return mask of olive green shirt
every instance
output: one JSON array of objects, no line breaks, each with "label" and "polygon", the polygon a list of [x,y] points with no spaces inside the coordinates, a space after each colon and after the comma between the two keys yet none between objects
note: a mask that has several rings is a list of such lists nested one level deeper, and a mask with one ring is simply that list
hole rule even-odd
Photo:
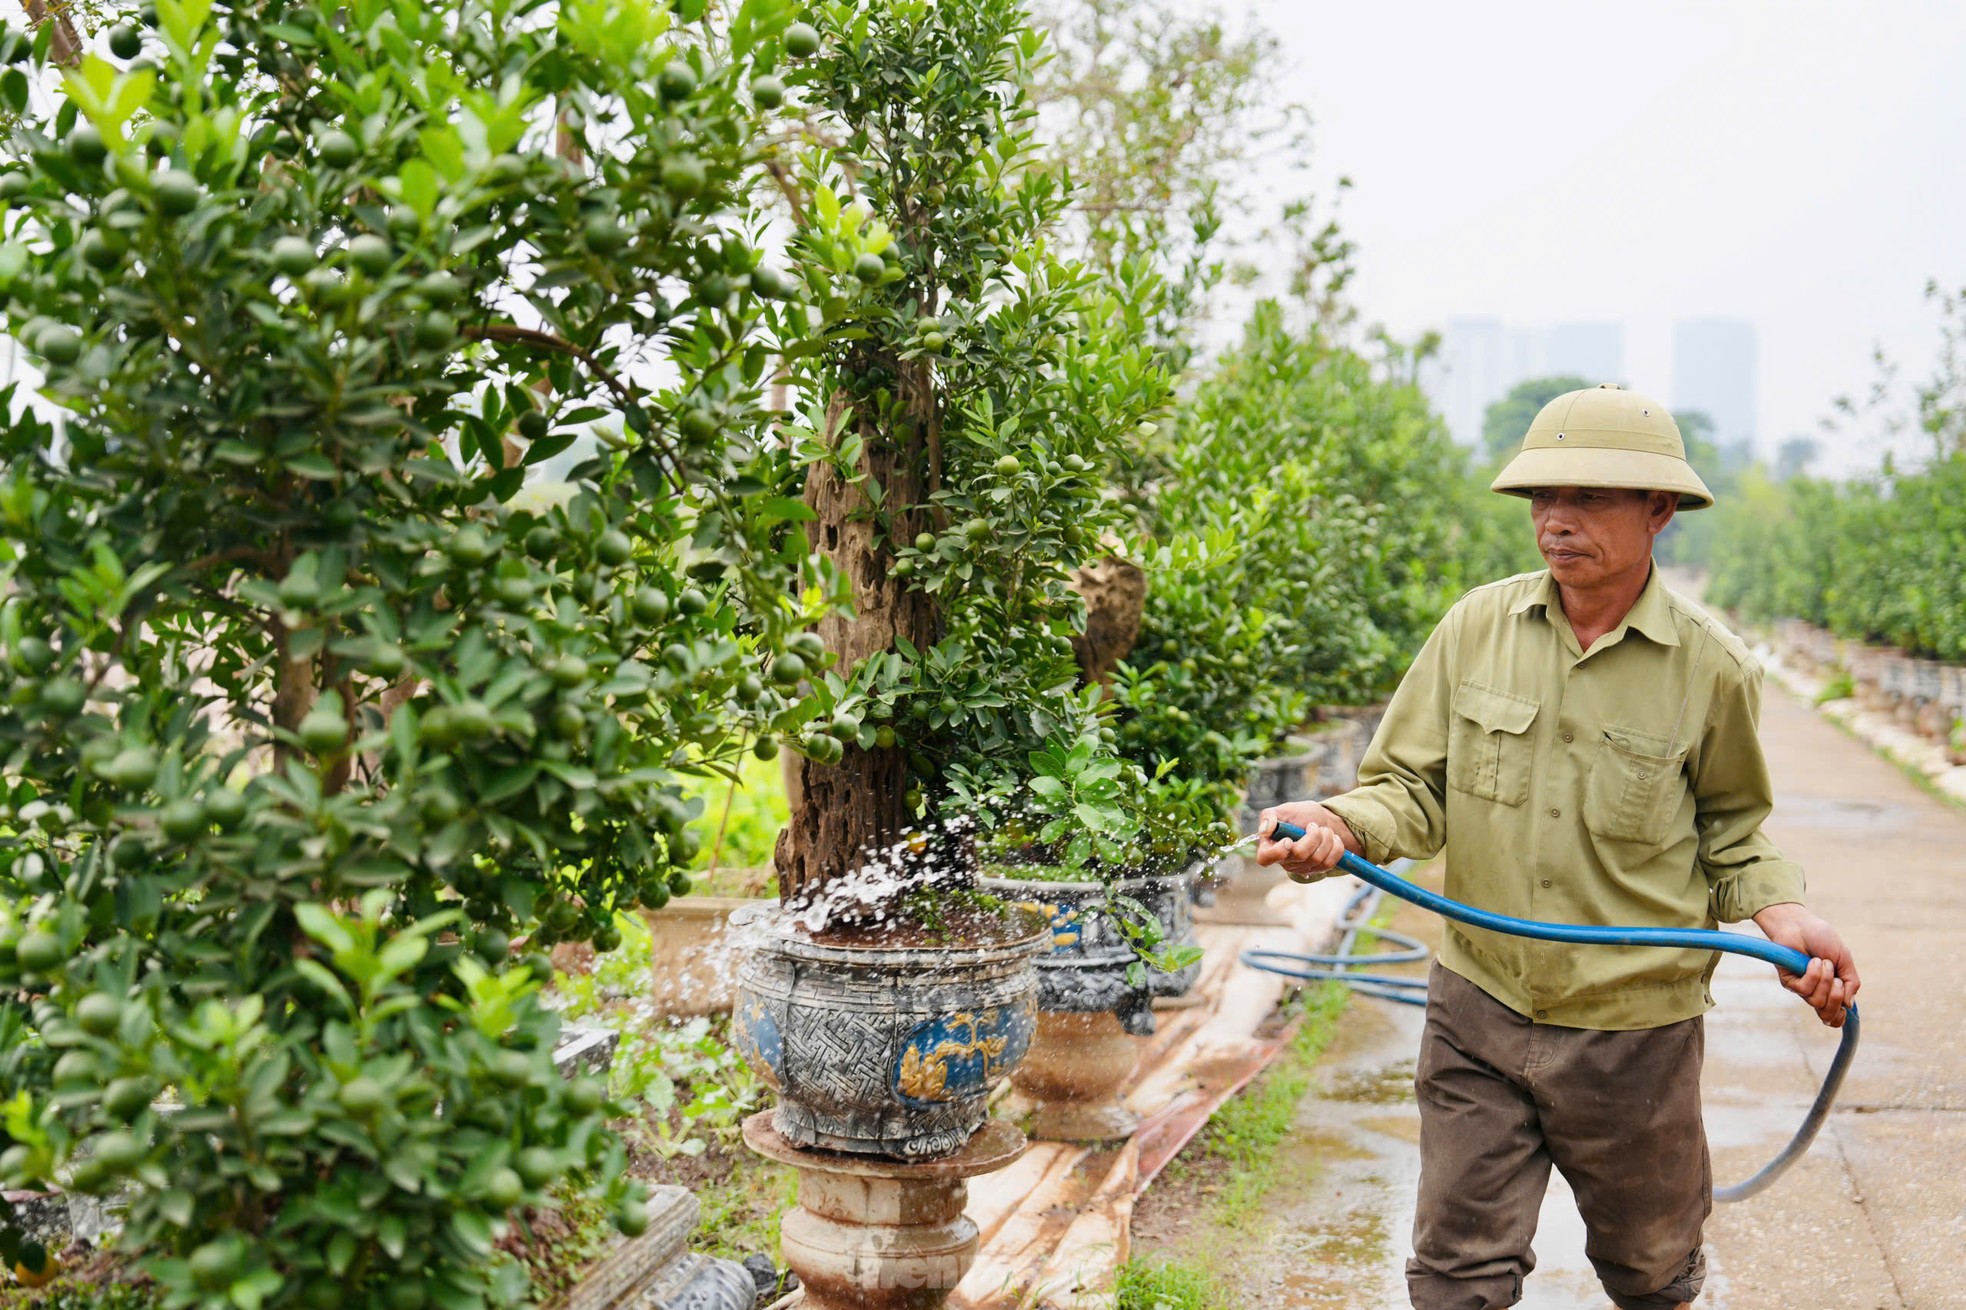
[{"label": "olive green shirt", "polygon": [[[1446,895],[1487,910],[1539,920],[1588,925],[1710,927],[1747,918],[1771,904],[1801,901],[1804,875],[1760,831],[1773,799],[1757,731],[1762,670],[1736,636],[1662,583],[1655,568],[1637,602],[1621,623],[1582,652],[1548,572],[1522,575],[1472,590],[1440,622],[1395,694],[1362,763],[1357,788],[1326,803],[1352,827],[1370,859],[1431,858],[1446,845]],[[1660,1026],[1702,1013],[1711,1006],[1712,951],[1546,944],[1449,923],[1440,962],[1519,1013],[1556,1025],[1615,1030]]]}]

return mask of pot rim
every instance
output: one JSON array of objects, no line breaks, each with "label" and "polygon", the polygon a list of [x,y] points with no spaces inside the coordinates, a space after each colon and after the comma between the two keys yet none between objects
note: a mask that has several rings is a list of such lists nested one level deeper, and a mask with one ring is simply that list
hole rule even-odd
[{"label": "pot rim", "polygon": [[925,961],[958,957],[967,965],[988,965],[1024,962],[1050,944],[1051,927],[1034,914],[1028,916],[1028,931],[1022,936],[989,946],[968,945],[958,941],[902,946],[885,946],[823,942],[801,935],[798,929],[782,915],[752,922],[766,933],[772,947],[792,957],[815,961],[834,961],[865,965],[917,966]]},{"label": "pot rim", "polygon": [[737,909],[773,898],[727,897],[689,894],[684,896],[671,898],[660,910],[641,906],[636,912],[645,919],[668,918],[698,918],[714,916],[726,918]]},{"label": "pot rim", "polygon": [[1088,880],[1023,879],[992,874],[979,875],[979,884],[1024,888],[1052,888],[1077,892],[1099,893],[1109,885],[1120,889],[1164,883],[1172,883],[1194,878],[1206,865],[1199,861],[1175,873],[1157,874],[1138,874],[1110,881]]}]

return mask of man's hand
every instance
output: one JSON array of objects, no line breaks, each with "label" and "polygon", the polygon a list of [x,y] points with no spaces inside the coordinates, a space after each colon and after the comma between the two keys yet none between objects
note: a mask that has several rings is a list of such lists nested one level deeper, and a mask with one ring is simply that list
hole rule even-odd
[{"label": "man's hand", "polygon": [[1764,908],[1752,917],[1770,940],[1811,956],[1807,971],[1799,976],[1778,968],[1778,976],[1784,987],[1804,998],[1818,1013],[1823,1023],[1834,1028],[1844,1025],[1847,1007],[1853,1003],[1861,984],[1852,955],[1834,927],[1798,903],[1781,903]]},{"label": "man's hand", "polygon": [[[1263,810],[1260,816],[1256,860],[1262,866],[1281,864],[1292,879],[1302,883],[1314,882],[1329,874],[1346,851],[1363,854],[1362,844],[1343,819],[1316,802],[1291,802]],[[1279,819],[1305,828],[1305,836],[1293,842],[1273,839],[1270,835]]]}]

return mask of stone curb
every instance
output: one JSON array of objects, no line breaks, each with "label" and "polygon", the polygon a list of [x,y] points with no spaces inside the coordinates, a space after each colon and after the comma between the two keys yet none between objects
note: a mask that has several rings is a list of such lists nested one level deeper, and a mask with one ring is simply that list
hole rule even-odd
[{"label": "stone curb", "polygon": [[1865,709],[1855,697],[1843,697],[1817,703],[1828,682],[1788,662],[1784,652],[1765,647],[1757,652],[1770,678],[1792,694],[1806,701],[1884,758],[1927,779],[1946,799],[1966,806],[1966,766],[1953,765],[1945,748],[1899,725],[1891,716]]}]

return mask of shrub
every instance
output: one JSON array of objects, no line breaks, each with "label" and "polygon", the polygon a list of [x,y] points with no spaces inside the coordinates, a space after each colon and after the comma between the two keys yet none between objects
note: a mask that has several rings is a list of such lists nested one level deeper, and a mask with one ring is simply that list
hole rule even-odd
[{"label": "shrub", "polygon": [[1943,659],[1966,658],[1966,457],[1957,454],[1922,469],[1843,484],[1800,478],[1777,484],[1756,473],[1742,482],[1743,504],[1718,526],[1707,596],[1713,604],[1737,610],[1754,619],[1801,618],[1850,638],[1884,642]]},{"label": "shrub", "polygon": [[1320,328],[1293,329],[1276,303],[1264,303],[1253,314],[1241,343],[1222,357],[1181,408],[1172,429],[1145,452],[1149,473],[1137,495],[1142,518],[1156,542],[1140,641],[1113,682],[1122,710],[1121,740],[1130,757],[1150,769],[1167,760],[1208,783],[1225,820],[1246,767],[1304,719],[1307,706],[1371,700],[1392,684],[1452,598],[1495,568],[1500,533],[1457,450],[1412,383],[1327,339]]},{"label": "shrub", "polygon": [[[846,297],[820,269],[802,286],[762,265],[742,205],[762,131],[751,81],[779,59],[790,3],[753,3],[717,32],[641,0],[357,0],[356,4],[159,0],[141,59],[66,69],[55,113],[32,111],[14,72],[4,88],[24,117],[6,144],[5,326],[42,360],[60,424],[26,413],[7,430],[0,500],[10,593],[0,617],[4,810],[17,829],[0,850],[0,1069],[8,1187],[59,1179],[76,1192],[133,1187],[122,1243],[173,1305],[477,1306],[524,1292],[487,1260],[510,1212],[567,1179],[605,1199],[629,1232],[647,1221],[590,1083],[563,1083],[548,1059],[559,1025],[538,999],[546,957],[512,958],[511,942],[613,941],[615,910],[664,898],[694,854],[676,769],[728,763],[751,735],[801,713],[756,674],[787,641],[806,543],[786,529],[794,467],[764,436],[757,390],[769,354],[804,332],[802,300]],[[515,499],[529,468],[567,452],[582,433],[600,440],[561,492]]]}]

